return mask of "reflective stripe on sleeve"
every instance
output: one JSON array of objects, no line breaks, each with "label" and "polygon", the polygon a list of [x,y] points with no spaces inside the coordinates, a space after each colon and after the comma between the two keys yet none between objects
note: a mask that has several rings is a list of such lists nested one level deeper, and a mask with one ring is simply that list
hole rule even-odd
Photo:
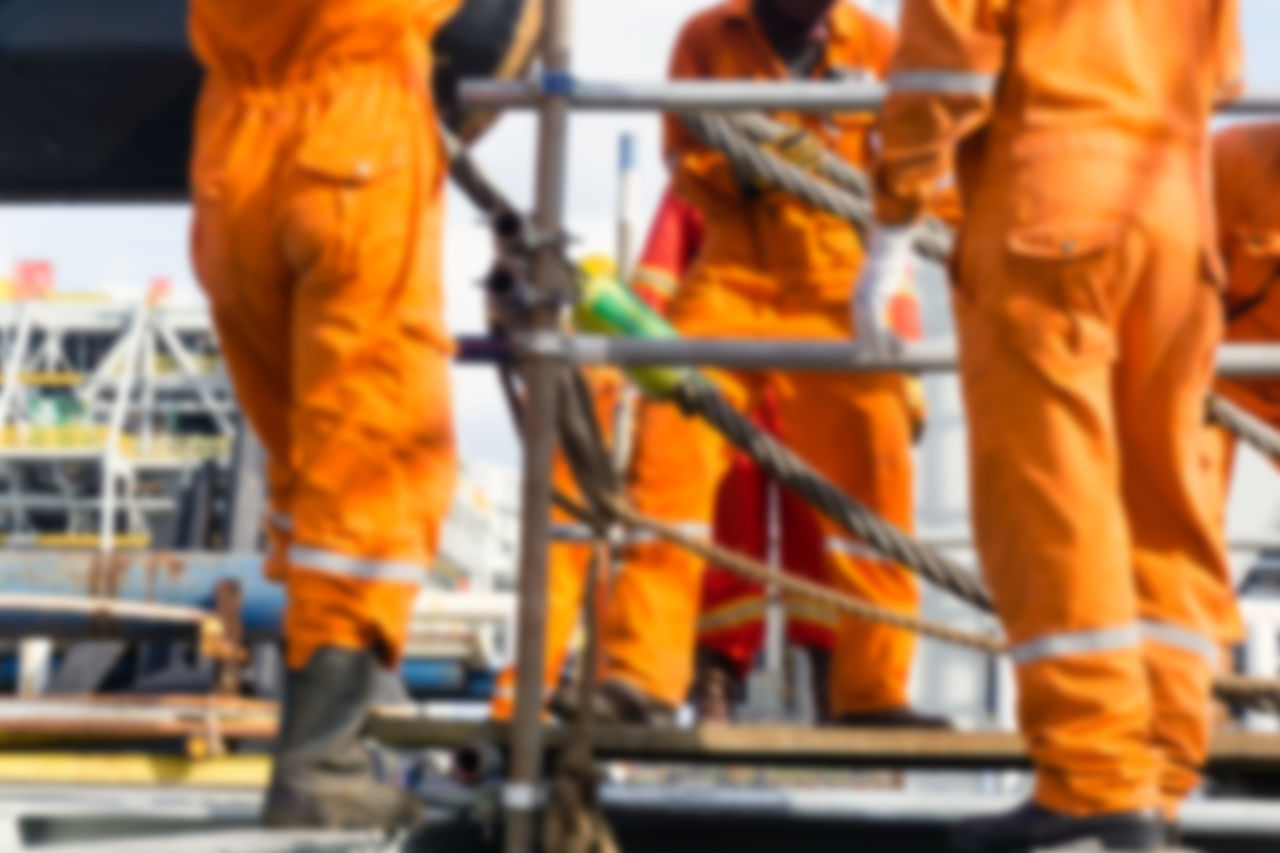
[{"label": "reflective stripe on sleeve", "polygon": [[889,80],[888,86],[891,93],[916,94],[965,95],[984,97],[992,97],[995,91],[997,75],[985,73],[936,70],[919,70],[894,73]]},{"label": "reflective stripe on sleeve", "polygon": [[1147,641],[1174,648],[1194,654],[1202,658],[1212,667],[1219,667],[1221,660],[1221,649],[1213,640],[1190,630],[1169,624],[1144,620],[1141,624],[1142,635]]},{"label": "reflective stripe on sleeve", "polygon": [[698,629],[700,633],[709,633],[737,628],[763,619],[766,608],[766,600],[761,596],[742,601],[734,602],[703,614],[698,621]]},{"label": "reflective stripe on sleeve", "polygon": [[299,568],[362,580],[368,580],[420,584],[425,578],[427,567],[414,562],[365,558],[317,548],[294,545],[288,552],[290,564]]},{"label": "reflective stripe on sleeve", "polygon": [[1048,635],[1011,648],[1010,657],[1019,666],[1050,659],[1105,652],[1139,647],[1142,637],[1142,630],[1137,624],[1122,627]]},{"label": "reflective stripe on sleeve", "polygon": [[824,547],[827,552],[860,559],[882,562],[886,559],[878,552],[864,543],[841,537],[827,537],[824,541]]},{"label": "reflective stripe on sleeve", "polygon": [[[668,524],[686,536],[706,538],[710,535],[710,525],[704,522],[681,522]],[[626,545],[637,545],[646,544],[661,540],[660,536],[651,531],[637,531],[627,537],[624,543]]]}]

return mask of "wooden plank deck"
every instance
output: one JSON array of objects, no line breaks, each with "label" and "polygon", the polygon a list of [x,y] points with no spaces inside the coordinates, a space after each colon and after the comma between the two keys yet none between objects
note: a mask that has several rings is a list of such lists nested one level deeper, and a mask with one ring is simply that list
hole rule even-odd
[{"label": "wooden plank deck", "polygon": [[[603,726],[596,731],[596,752],[602,759],[699,764],[749,764],[818,767],[977,769],[1028,767],[1029,761],[1020,735],[1001,732],[949,732],[738,725],[688,729]],[[502,723],[428,720],[400,710],[379,710],[370,723],[370,734],[389,746],[412,748],[461,748],[483,744],[503,746],[509,742],[510,726]],[[1215,740],[1210,769],[1221,772],[1280,770],[1280,735],[1222,732]],[[559,726],[549,726],[544,735],[548,750],[555,751],[568,743],[569,731]]]}]

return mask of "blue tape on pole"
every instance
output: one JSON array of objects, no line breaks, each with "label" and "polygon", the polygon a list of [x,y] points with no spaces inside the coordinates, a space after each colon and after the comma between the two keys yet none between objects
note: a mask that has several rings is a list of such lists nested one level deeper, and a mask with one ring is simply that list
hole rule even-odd
[{"label": "blue tape on pole", "polygon": [[625,133],[620,136],[619,153],[619,168],[622,173],[629,173],[634,171],[636,162],[635,151],[636,147],[634,134],[630,133]]},{"label": "blue tape on pole", "polygon": [[568,97],[573,94],[575,85],[573,76],[568,72],[551,71],[543,73],[542,84],[543,93],[547,95]]}]

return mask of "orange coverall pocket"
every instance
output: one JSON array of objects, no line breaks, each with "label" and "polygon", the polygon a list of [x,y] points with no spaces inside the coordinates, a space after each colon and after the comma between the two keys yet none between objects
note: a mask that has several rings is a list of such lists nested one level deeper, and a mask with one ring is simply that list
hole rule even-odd
[{"label": "orange coverall pocket", "polygon": [[380,100],[358,88],[339,94],[296,153],[290,181],[290,199],[283,230],[287,258],[296,273],[323,268],[321,279],[333,282],[359,282],[360,259],[384,252],[391,258],[404,254],[405,225],[411,221],[417,186],[410,135],[403,132],[404,120],[395,110],[369,108],[359,100]]},{"label": "orange coverall pocket", "polygon": [[1068,381],[1077,373],[1110,365],[1118,356],[1114,327],[1117,262],[1125,228],[1117,223],[1030,225],[1010,231],[1006,243],[1009,278],[993,289],[1001,326],[1016,350],[1051,381]]}]

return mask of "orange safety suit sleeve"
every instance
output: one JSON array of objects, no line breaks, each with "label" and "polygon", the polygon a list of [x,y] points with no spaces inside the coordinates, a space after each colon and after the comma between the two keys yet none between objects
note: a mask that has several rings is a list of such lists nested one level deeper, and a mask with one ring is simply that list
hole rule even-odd
[{"label": "orange safety suit sleeve", "polygon": [[668,187],[655,214],[645,246],[632,277],[631,287],[636,294],[657,311],[663,311],[687,268],[691,265],[701,246],[704,223],[701,211],[678,196]]},{"label": "orange safety suit sleeve", "polygon": [[[670,115],[664,119],[665,139],[664,150],[671,172],[675,193],[685,201],[703,210],[741,198],[742,191],[738,178],[724,156],[706,147],[686,129],[678,115]],[[711,57],[716,48],[715,30],[705,30],[703,19],[695,18],[679,36],[670,65],[670,76],[673,80],[688,79],[706,79],[713,76]]]},{"label": "orange safety suit sleeve", "polygon": [[882,223],[901,224],[919,219],[934,194],[936,182],[952,170],[954,146],[984,124],[990,118],[996,82],[1004,61],[1009,0],[907,0],[903,6],[901,40],[889,76],[889,94],[880,117],[881,155],[876,169],[877,215]]}]

